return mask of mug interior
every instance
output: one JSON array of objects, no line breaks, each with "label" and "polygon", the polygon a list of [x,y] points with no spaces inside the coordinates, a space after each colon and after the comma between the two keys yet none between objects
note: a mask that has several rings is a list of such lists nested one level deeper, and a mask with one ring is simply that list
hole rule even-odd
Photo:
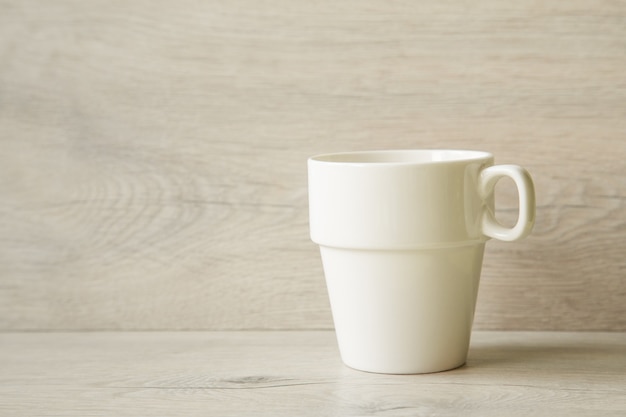
[{"label": "mug interior", "polygon": [[382,151],[373,151],[351,152],[318,155],[310,158],[315,161],[341,163],[393,164],[412,163],[428,163],[462,161],[489,158],[492,156],[490,153],[481,151],[461,150],[386,150]]}]

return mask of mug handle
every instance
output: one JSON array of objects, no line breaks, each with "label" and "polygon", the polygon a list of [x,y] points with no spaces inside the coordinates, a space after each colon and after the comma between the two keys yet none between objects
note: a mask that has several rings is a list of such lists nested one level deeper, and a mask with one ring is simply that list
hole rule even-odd
[{"label": "mug handle", "polygon": [[481,171],[479,182],[479,192],[484,202],[490,200],[493,196],[496,184],[500,178],[505,177],[511,178],[517,186],[519,198],[519,214],[517,222],[512,228],[502,226],[496,219],[494,205],[486,204],[482,219],[482,233],[489,237],[505,241],[514,241],[522,238],[528,235],[532,230],[535,220],[535,212],[536,208],[534,187],[532,179],[529,173],[523,168],[517,165],[495,165],[486,168]]}]

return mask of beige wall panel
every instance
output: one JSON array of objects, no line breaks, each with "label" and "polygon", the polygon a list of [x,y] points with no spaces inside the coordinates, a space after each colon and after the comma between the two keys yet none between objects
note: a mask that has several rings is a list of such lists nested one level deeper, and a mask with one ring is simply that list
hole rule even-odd
[{"label": "beige wall panel", "polygon": [[[385,148],[477,148],[494,152],[498,163],[515,163],[528,167],[536,180],[538,211],[535,233],[522,243],[488,243],[475,325],[480,329],[626,330],[626,3],[609,1],[424,2],[398,1],[74,1],[0,1],[0,329],[308,329],[333,327],[317,248],[308,239],[306,173],[306,157],[320,152]],[[504,182],[498,186],[500,215],[506,222],[515,218],[515,192]]]}]

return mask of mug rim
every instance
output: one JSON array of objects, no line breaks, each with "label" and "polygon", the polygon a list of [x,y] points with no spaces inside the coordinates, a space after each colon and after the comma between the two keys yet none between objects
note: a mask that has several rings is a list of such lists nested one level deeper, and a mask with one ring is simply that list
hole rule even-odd
[{"label": "mug rim", "polygon": [[395,150],[372,150],[329,153],[321,154],[310,157],[308,161],[336,165],[386,166],[407,165],[424,165],[466,162],[492,159],[494,155],[489,152],[476,150],[452,149],[401,149]]}]

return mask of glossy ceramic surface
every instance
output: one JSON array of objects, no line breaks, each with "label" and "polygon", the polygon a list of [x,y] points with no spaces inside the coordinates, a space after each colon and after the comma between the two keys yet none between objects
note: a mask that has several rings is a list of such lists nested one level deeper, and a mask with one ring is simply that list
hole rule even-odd
[{"label": "glossy ceramic surface", "polygon": [[[485,243],[490,237],[511,241],[526,236],[533,227],[535,206],[532,179],[523,168],[513,165],[493,165],[493,155],[476,151],[413,150],[362,152],[322,155],[308,159],[311,238],[320,248],[340,351],[344,362],[349,366],[366,371],[388,373],[419,373],[440,371],[457,367],[465,362],[468,348]],[[504,176],[512,178],[518,187],[520,206],[518,223],[512,228],[505,228],[495,221],[493,191],[497,180]]]}]

